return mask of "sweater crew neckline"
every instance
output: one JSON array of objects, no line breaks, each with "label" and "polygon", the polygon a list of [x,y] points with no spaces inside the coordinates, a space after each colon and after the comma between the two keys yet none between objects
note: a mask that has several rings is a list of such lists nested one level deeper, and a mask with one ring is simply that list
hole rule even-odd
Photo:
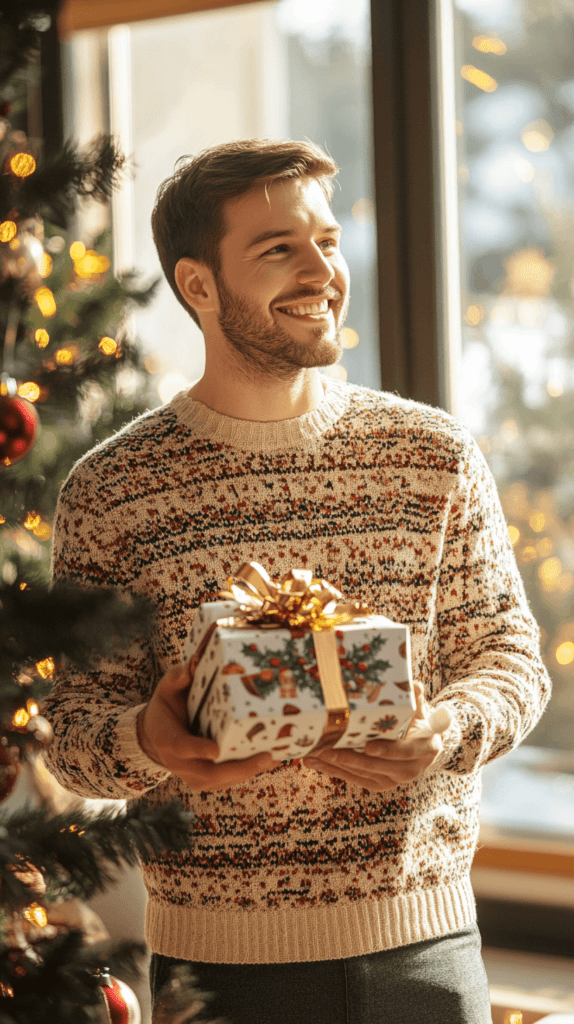
[{"label": "sweater crew neckline", "polygon": [[256,421],[237,419],[218,412],[190,397],[188,389],[177,394],[169,404],[180,421],[192,430],[197,436],[255,451],[271,451],[312,446],[344,413],[348,407],[350,398],[349,386],[330,378],[324,377],[324,397],[319,406],[302,416],[280,421]]}]

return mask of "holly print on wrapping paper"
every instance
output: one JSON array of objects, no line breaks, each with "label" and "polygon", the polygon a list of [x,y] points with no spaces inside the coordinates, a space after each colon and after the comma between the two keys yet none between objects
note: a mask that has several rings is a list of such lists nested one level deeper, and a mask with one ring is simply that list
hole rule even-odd
[{"label": "holly print on wrapping paper", "polygon": [[[303,638],[302,643],[293,638],[286,640],[280,649],[261,648],[254,644],[243,644],[242,653],[259,669],[256,674],[241,677],[244,683],[254,688],[261,697],[265,698],[279,687],[281,699],[295,698],[297,691],[309,689],[315,699],[322,701],[322,691],[316,659],[313,637],[311,632]],[[383,675],[391,666],[390,662],[377,656],[388,639],[375,633],[368,643],[354,644],[347,649],[342,642],[346,636],[342,630],[336,630],[337,648],[344,685],[349,698],[350,708],[354,710],[353,695],[365,697],[369,703],[375,702],[384,683]]]}]

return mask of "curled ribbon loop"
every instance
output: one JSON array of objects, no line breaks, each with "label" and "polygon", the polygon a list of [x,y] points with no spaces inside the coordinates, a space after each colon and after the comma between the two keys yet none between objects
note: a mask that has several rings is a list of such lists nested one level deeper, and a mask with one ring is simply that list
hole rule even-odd
[{"label": "curled ribbon loop", "polygon": [[277,582],[273,581],[263,566],[255,562],[242,564],[233,577],[228,578],[229,592],[221,596],[232,597],[239,603],[241,616],[245,621],[260,627],[275,628],[286,627],[290,629],[317,632],[334,629],[339,625],[351,622],[356,618],[371,614],[370,608],[360,602],[344,602],[340,591],[326,580],[313,577],[311,570],[303,569],[292,569]]}]

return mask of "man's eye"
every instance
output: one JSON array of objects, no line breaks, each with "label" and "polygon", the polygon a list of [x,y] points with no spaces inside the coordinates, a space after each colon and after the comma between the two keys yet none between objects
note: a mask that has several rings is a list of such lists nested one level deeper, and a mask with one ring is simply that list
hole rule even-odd
[{"label": "man's eye", "polygon": [[271,255],[280,253],[288,250],[288,246],[285,244],[280,244],[273,247],[265,252],[264,255]]}]

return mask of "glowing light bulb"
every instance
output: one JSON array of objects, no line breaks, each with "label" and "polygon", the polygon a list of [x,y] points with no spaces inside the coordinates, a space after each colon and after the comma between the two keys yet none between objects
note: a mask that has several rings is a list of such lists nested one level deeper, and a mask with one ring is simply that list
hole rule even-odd
[{"label": "glowing light bulb", "polygon": [[15,176],[23,178],[27,177],[36,171],[36,162],[34,158],[31,154],[21,152],[14,155],[9,162],[10,169]]},{"label": "glowing light bulb", "polygon": [[15,222],[8,220],[0,223],[0,242],[10,242],[14,238],[17,233],[17,226]]},{"label": "glowing light bulb", "polygon": [[83,242],[76,241],[71,244],[69,251],[71,256],[74,261],[83,257],[86,251],[86,248]]},{"label": "glowing light bulb", "polygon": [[78,277],[85,279],[91,279],[104,273],[110,268],[110,262],[108,258],[99,254],[93,250],[87,250],[84,255],[74,260],[74,270]]},{"label": "glowing light bulb", "polygon": [[30,923],[34,924],[38,927],[42,928],[47,925],[48,919],[46,911],[44,907],[37,903],[33,903],[23,911],[25,917]]},{"label": "glowing light bulb", "polygon": [[49,253],[43,252],[41,257],[41,262],[40,275],[43,279],[47,277],[51,274],[53,267],[53,263]]},{"label": "glowing light bulb", "polygon": [[14,714],[12,720],[12,725],[16,728],[25,728],[29,721],[31,716],[26,708],[19,708]]},{"label": "glowing light bulb", "polygon": [[29,511],[27,514],[23,524],[25,529],[31,530],[36,529],[34,528],[40,524],[41,518],[37,513],[33,511]]},{"label": "glowing light bulb", "polygon": [[58,364],[63,365],[72,365],[74,356],[71,350],[66,348],[64,348],[57,351],[55,355],[56,360]]},{"label": "glowing light bulb", "polygon": [[52,316],[56,313],[56,304],[53,294],[50,289],[46,287],[43,287],[37,290],[34,297],[40,311],[44,317],[48,318]]},{"label": "glowing light bulb", "polygon": [[32,531],[37,538],[44,541],[50,539],[52,535],[52,530],[48,523],[41,521],[36,528]]},{"label": "glowing light bulb", "polygon": [[48,333],[44,328],[40,328],[36,330],[34,337],[38,347],[42,348],[46,347],[49,343],[50,338]]},{"label": "glowing light bulb", "polygon": [[24,398],[33,403],[33,402],[37,401],[41,393],[40,388],[35,382],[25,382],[18,387],[17,392],[19,396]]},{"label": "glowing light bulb", "polygon": [[101,338],[98,346],[99,350],[106,355],[111,355],[115,354],[118,348],[117,342],[110,337],[105,336]]},{"label": "glowing light bulb", "polygon": [[36,663],[35,667],[38,673],[42,678],[46,679],[52,676],[55,670],[55,663],[53,658],[49,657]]}]

